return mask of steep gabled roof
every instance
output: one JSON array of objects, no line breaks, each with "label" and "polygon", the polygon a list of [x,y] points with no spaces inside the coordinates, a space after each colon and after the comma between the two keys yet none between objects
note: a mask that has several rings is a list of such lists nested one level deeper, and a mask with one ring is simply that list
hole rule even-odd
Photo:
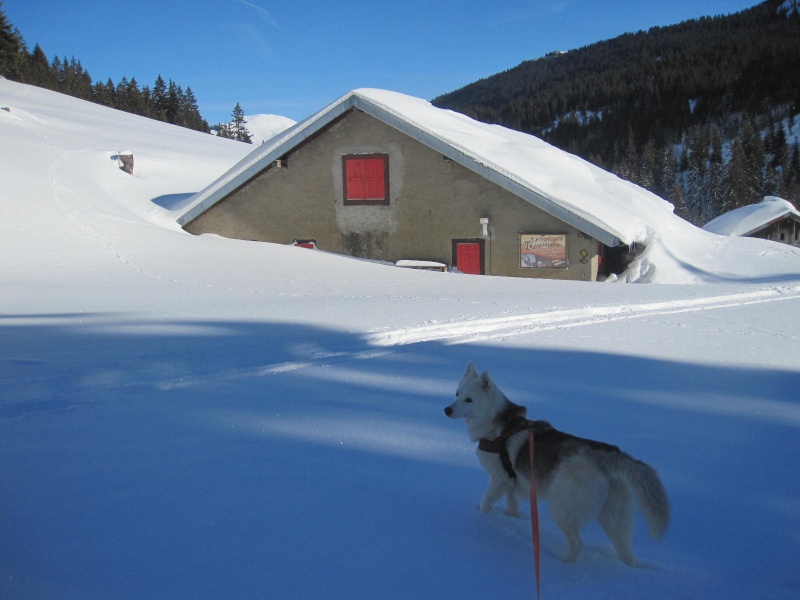
[{"label": "steep gabled roof", "polygon": [[800,213],[789,201],[773,196],[766,196],[762,202],[737,208],[719,216],[706,224],[703,229],[713,233],[731,236],[748,236],[770,225],[787,217],[800,221]]},{"label": "steep gabled roof", "polygon": [[461,114],[435,107],[424,100],[389,91],[370,89],[359,89],[349,93],[317,113],[266,142],[205,189],[191,197],[178,213],[177,222],[183,226],[189,223],[349,110],[358,109],[389,125],[609,246],[646,241],[661,223],[674,217],[672,204],[575,156],[562,151],[533,136],[495,125],[480,123]]}]

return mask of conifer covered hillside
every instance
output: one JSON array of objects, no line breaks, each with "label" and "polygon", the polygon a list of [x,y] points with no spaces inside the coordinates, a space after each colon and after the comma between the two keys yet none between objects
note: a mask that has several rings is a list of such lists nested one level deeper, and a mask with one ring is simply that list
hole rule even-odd
[{"label": "conifer covered hillside", "polygon": [[669,27],[656,27],[567,52],[555,52],[434,99],[436,106],[454,109],[478,119],[531,133],[639,184],[673,202],[680,213],[698,226],[730,209],[760,201],[765,195],[777,195],[797,203],[800,199],[800,8],[798,0],[770,0],[734,15],[699,18]]}]

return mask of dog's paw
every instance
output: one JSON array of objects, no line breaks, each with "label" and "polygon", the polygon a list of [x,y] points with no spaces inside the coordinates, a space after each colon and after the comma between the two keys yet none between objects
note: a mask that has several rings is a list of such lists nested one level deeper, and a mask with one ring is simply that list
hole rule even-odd
[{"label": "dog's paw", "polygon": [[481,512],[486,513],[491,512],[492,508],[492,506],[491,505],[479,504],[477,509]]},{"label": "dog's paw", "polygon": [[506,509],[505,514],[511,517],[517,518],[519,519],[523,519],[526,517],[517,509]]}]

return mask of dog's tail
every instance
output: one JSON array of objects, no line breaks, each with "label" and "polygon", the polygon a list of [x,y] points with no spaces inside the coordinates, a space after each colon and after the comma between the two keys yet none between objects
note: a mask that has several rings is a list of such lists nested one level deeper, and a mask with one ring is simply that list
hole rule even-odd
[{"label": "dog's tail", "polygon": [[651,536],[656,540],[661,538],[667,530],[670,520],[670,506],[666,491],[655,469],[647,464],[621,452],[617,472],[633,493],[636,502],[645,519]]}]

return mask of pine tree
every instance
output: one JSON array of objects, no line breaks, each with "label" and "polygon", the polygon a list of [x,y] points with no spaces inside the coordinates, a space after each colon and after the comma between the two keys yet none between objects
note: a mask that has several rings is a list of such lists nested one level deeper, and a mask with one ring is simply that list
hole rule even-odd
[{"label": "pine tree", "polygon": [[159,74],[152,90],[151,97],[151,102],[152,106],[151,113],[156,120],[167,121],[166,113],[167,103],[167,87],[166,83],[160,74]]},{"label": "pine tree", "polygon": [[105,85],[106,94],[109,102],[109,106],[116,108],[118,104],[116,94],[116,88],[111,78],[109,77]]},{"label": "pine tree", "polygon": [[676,176],[676,162],[672,146],[667,145],[663,149],[659,160],[661,171],[659,175],[659,186],[656,193],[663,198],[671,201],[673,196]]},{"label": "pine tree", "polygon": [[676,183],[673,194],[670,199],[674,207],[674,213],[685,220],[689,221],[684,195],[683,186]]},{"label": "pine tree", "polygon": [[788,201],[790,195],[792,194],[786,190],[791,190],[794,184],[800,185],[800,143],[795,139],[791,152],[787,151],[783,159],[783,167],[781,170],[781,192]]},{"label": "pine tree", "polygon": [[232,135],[231,127],[229,123],[221,123],[212,128],[215,130],[218,137],[229,139],[233,139],[233,133]]},{"label": "pine tree", "polygon": [[780,196],[785,199],[793,201],[796,204],[800,203],[800,145],[796,139],[790,152],[786,152],[782,166],[780,186]]},{"label": "pine tree", "polygon": [[187,88],[182,98],[182,109],[186,122],[186,126],[195,130],[207,133],[210,131],[208,124],[200,114],[196,99],[190,87]]},{"label": "pine tree", "polygon": [[771,196],[776,194],[777,192],[779,178],[775,167],[770,163],[766,168],[764,172],[763,185],[763,196]]},{"label": "pine tree", "polygon": [[165,108],[166,119],[168,123],[184,126],[182,118],[183,118],[181,107],[181,97],[183,93],[180,87],[171,80],[170,79],[166,97]]},{"label": "pine tree", "polygon": [[127,77],[123,75],[122,79],[119,82],[116,87],[116,95],[115,93],[116,101],[115,108],[128,112],[132,112],[131,110],[129,90],[129,83]]},{"label": "pine tree", "polygon": [[742,134],[742,147],[745,157],[745,177],[747,185],[745,192],[744,200],[745,204],[751,204],[760,201],[763,196],[763,187],[762,172],[764,165],[764,145],[760,134],[752,122],[747,121],[745,124]]},{"label": "pine tree", "polygon": [[152,94],[151,90],[149,86],[146,85],[141,88],[142,105],[143,105],[141,115],[149,118],[153,118],[153,107]]},{"label": "pine tree", "polygon": [[109,86],[101,82],[96,82],[93,87],[93,92],[92,101],[98,104],[110,107],[114,107],[114,93],[113,84],[109,79]]},{"label": "pine tree", "polygon": [[726,202],[730,209],[734,209],[751,203],[745,152],[739,139],[735,138],[731,147],[731,158],[728,165],[728,171],[725,183],[726,195]]},{"label": "pine tree", "polygon": [[703,222],[706,223],[727,211],[727,198],[725,192],[725,185],[727,166],[725,163],[713,161],[710,165],[707,176],[707,194],[706,203],[704,209]]},{"label": "pine tree", "polygon": [[231,131],[233,139],[247,143],[252,143],[251,134],[247,129],[244,112],[239,103],[237,102],[232,114]]},{"label": "pine tree", "polygon": [[771,162],[772,166],[777,167],[781,166],[783,164],[788,147],[786,133],[781,123],[776,124],[776,129],[773,136],[771,151],[772,157]]},{"label": "pine tree", "polygon": [[79,60],[72,57],[67,68],[69,81],[67,93],[75,97],[86,100],[90,100],[92,96],[92,85],[91,78],[86,70],[82,66]]},{"label": "pine tree", "polygon": [[32,53],[27,56],[23,73],[23,82],[48,89],[53,89],[55,85],[56,81],[51,70],[49,60],[40,45],[36,44]]},{"label": "pine tree", "polygon": [[13,79],[17,78],[25,55],[25,45],[21,35],[16,27],[13,27],[7,18],[2,8],[2,2],[0,2],[0,75]]},{"label": "pine tree", "polygon": [[710,211],[708,207],[711,182],[708,164],[709,151],[707,131],[703,128],[694,128],[690,138],[690,145],[688,179],[688,189],[685,197],[686,207],[690,222],[699,225],[704,224]]},{"label": "pine tree", "polygon": [[128,100],[130,108],[130,112],[142,116],[147,116],[148,110],[146,103],[135,77],[132,77],[128,84],[126,92],[128,96]]},{"label": "pine tree", "polygon": [[50,68],[53,79],[53,90],[60,91],[62,87],[62,83],[61,80],[63,75],[62,70],[62,64],[60,58],[56,55],[51,62]]},{"label": "pine tree", "polygon": [[702,225],[704,222],[703,216],[705,208],[708,181],[704,163],[702,160],[692,160],[688,175],[687,183],[688,187],[685,199],[686,209],[689,221],[696,225]]},{"label": "pine tree", "polygon": [[723,157],[721,137],[718,128],[713,128],[710,132],[710,149],[708,160],[708,166],[706,192],[706,199],[703,216],[703,222],[706,223],[727,211],[727,204],[725,190],[725,185],[727,166]]},{"label": "pine tree", "polygon": [[646,189],[656,194],[660,188],[660,178],[661,174],[657,164],[657,157],[660,153],[656,149],[654,141],[650,138],[646,143],[642,150],[639,168],[639,174],[637,183]]}]

